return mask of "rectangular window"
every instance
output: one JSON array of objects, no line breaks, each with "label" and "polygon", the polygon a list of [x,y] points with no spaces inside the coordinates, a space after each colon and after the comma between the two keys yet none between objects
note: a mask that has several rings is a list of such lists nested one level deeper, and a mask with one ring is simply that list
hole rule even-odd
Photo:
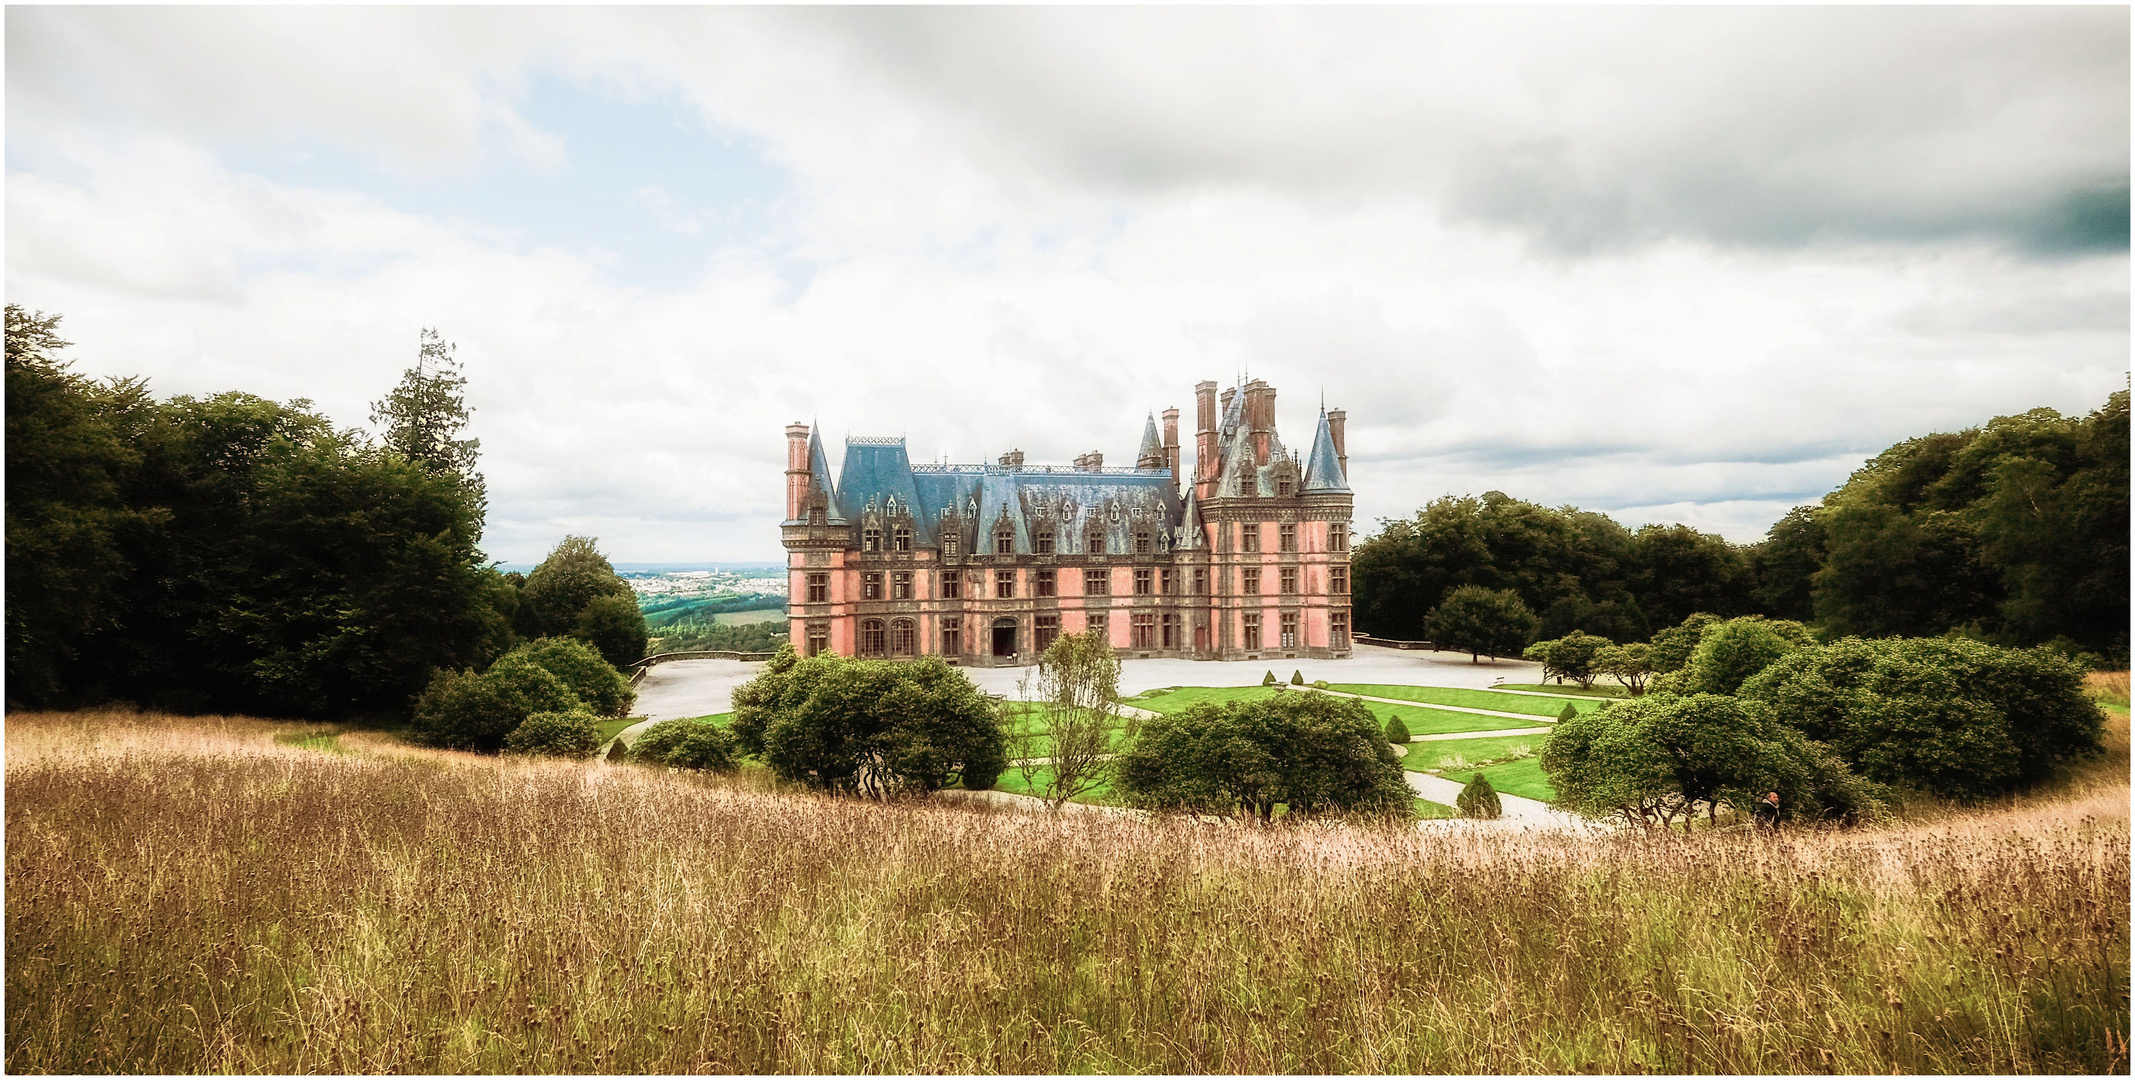
[{"label": "rectangular window", "polygon": [[1014,535],[1011,529],[1002,529],[996,533],[995,554],[1014,554]]},{"label": "rectangular window", "polygon": [[1261,591],[1260,583],[1261,569],[1257,567],[1242,568],[1242,593],[1249,595],[1259,595]]},{"label": "rectangular window", "polygon": [[1106,550],[1106,540],[1105,533],[1100,530],[1093,530],[1088,535],[1086,541],[1088,554],[1103,554]]},{"label": "rectangular window", "polygon": [[1132,648],[1156,648],[1156,617],[1154,612],[1137,612],[1131,616],[1131,632]]},{"label": "rectangular window", "polygon": [[1279,592],[1286,595],[1295,595],[1298,590],[1298,570],[1292,566],[1279,569]]},{"label": "rectangular window", "polygon": [[1192,595],[1207,595],[1207,571],[1203,568],[1197,568],[1193,570],[1192,581]]},{"label": "rectangular window", "polygon": [[1262,616],[1258,613],[1249,613],[1243,616],[1244,640],[1244,648],[1251,650],[1259,650],[1262,646]]},{"label": "rectangular window", "polygon": [[1109,619],[1107,614],[1099,613],[1085,616],[1087,631],[1096,633],[1104,640],[1109,641]]},{"label": "rectangular window", "polygon": [[1013,598],[1015,594],[1015,570],[998,570],[995,574],[995,598]]},{"label": "rectangular window", "polygon": [[882,599],[883,575],[879,572],[864,572],[863,577],[863,600],[878,600]]},{"label": "rectangular window", "polygon": [[883,654],[885,645],[885,633],[883,621],[878,619],[862,620],[860,631],[859,653],[864,656],[879,656]]},{"label": "rectangular window", "polygon": [[877,529],[864,529],[862,533],[862,550],[870,554],[881,551],[881,531]]},{"label": "rectangular window", "polygon": [[1093,569],[1084,570],[1084,595],[1099,596],[1109,595],[1110,571],[1103,569]]},{"label": "rectangular window", "polygon": [[1283,552],[1293,552],[1297,550],[1297,525],[1288,523],[1279,525],[1279,550]]},{"label": "rectangular window", "polygon": [[1060,632],[1060,617],[1056,615],[1040,615],[1035,617],[1034,638],[1034,648],[1041,653],[1056,640]]},{"label": "rectangular window", "polygon": [[1039,597],[1053,597],[1057,595],[1057,586],[1056,571],[1052,569],[1040,569],[1035,572],[1035,595]]},{"label": "rectangular window", "polygon": [[891,598],[897,600],[909,600],[913,598],[912,581],[912,572],[893,572],[891,581],[892,589]]},{"label": "rectangular window", "polygon": [[1034,549],[1036,554],[1053,554],[1055,550],[1055,534],[1050,530],[1045,530],[1037,533],[1034,539]]},{"label": "rectangular window", "polygon": [[1179,636],[1178,630],[1179,624],[1179,616],[1172,614],[1164,614],[1161,621],[1161,647],[1165,649],[1172,649],[1177,647]]},{"label": "rectangular window", "polygon": [[1280,647],[1287,649],[1296,648],[1298,644],[1299,615],[1291,611],[1280,614]]},{"label": "rectangular window", "polygon": [[808,625],[806,639],[806,655],[811,657],[823,654],[829,650],[829,628],[827,624],[813,623]]},{"label": "rectangular window", "polygon": [[814,603],[828,602],[829,577],[827,573],[812,572],[807,574],[807,602]]},{"label": "rectangular window", "polygon": [[1138,568],[1134,570],[1133,587],[1134,595],[1153,595],[1153,571],[1149,568]]},{"label": "rectangular window", "polygon": [[1166,567],[1161,569],[1161,592],[1165,595],[1176,595],[1176,575],[1173,568]]},{"label": "rectangular window", "polygon": [[1261,549],[1260,545],[1262,529],[1260,523],[1243,523],[1240,527],[1241,531],[1242,551],[1246,553],[1258,553]]},{"label": "rectangular window", "polygon": [[1338,552],[1347,550],[1347,536],[1348,530],[1345,524],[1336,523],[1330,526],[1329,541],[1329,551]]},{"label": "rectangular window", "polygon": [[960,617],[945,617],[941,622],[942,645],[941,652],[948,656],[956,656],[962,654],[961,621]]},{"label": "rectangular window", "polygon": [[942,574],[940,580],[940,596],[945,599],[957,599],[961,597],[962,576],[960,572],[950,571]]},{"label": "rectangular window", "polygon": [[893,532],[894,551],[901,553],[909,553],[912,549],[912,541],[911,530],[905,526],[899,526]]},{"label": "rectangular window", "polygon": [[1135,554],[1149,554],[1153,552],[1152,539],[1152,534],[1147,531],[1136,531],[1133,538],[1133,549]]},{"label": "rectangular window", "polygon": [[1330,614],[1330,646],[1340,648],[1349,646],[1349,614],[1345,612],[1335,612]]},{"label": "rectangular window", "polygon": [[1329,579],[1330,593],[1334,595],[1346,595],[1349,591],[1349,571],[1347,567],[1336,566],[1329,569]]},{"label": "rectangular window", "polygon": [[952,530],[942,532],[940,539],[940,546],[944,556],[957,556],[960,551],[960,533]]}]

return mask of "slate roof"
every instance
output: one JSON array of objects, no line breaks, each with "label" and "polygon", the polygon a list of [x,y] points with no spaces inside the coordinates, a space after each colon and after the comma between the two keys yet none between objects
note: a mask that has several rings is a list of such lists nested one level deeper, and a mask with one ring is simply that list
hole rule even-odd
[{"label": "slate roof", "polygon": [[1325,410],[1321,408],[1312,447],[1305,460],[1304,481],[1303,490],[1307,493],[1330,492],[1348,493],[1346,478],[1334,446]]},{"label": "slate roof", "polygon": [[898,510],[911,514],[917,546],[936,547],[945,520],[953,520],[963,528],[974,551],[991,551],[991,536],[1004,521],[1013,530],[1018,553],[1032,552],[1034,533],[1050,524],[1058,553],[1082,553],[1093,524],[1106,532],[1108,552],[1126,552],[1137,524],[1163,534],[1165,546],[1175,541],[1182,510],[1168,469],[1106,469],[1098,473],[1066,466],[1027,466],[911,464],[903,438],[849,438],[838,484],[838,506],[848,522],[859,522],[872,513],[887,518]]}]

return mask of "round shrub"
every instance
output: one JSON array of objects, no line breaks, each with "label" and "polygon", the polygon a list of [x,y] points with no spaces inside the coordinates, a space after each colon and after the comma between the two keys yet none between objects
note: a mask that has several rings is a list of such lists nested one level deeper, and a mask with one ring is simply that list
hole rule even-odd
[{"label": "round shrub", "polygon": [[572,710],[582,707],[579,699],[564,682],[545,669],[520,657],[506,656],[481,675],[470,672],[439,672],[417,704],[413,725],[420,740],[439,747],[494,753],[500,749],[506,737],[535,712]]},{"label": "round shrub", "polygon": [[1390,714],[1384,729],[1385,737],[1390,744],[1407,744],[1413,735],[1397,714]]},{"label": "round shrub", "polygon": [[502,749],[509,753],[584,759],[593,754],[601,743],[595,716],[582,708],[565,711],[545,711],[531,714],[503,740]]},{"label": "round shrub", "polygon": [[639,735],[629,752],[630,760],[679,768],[727,773],[737,768],[740,755],[737,738],[727,730],[709,723],[690,719],[677,719],[655,724]]},{"label": "round shrub", "polygon": [[626,715],[636,698],[628,680],[592,646],[576,638],[548,637],[516,647],[508,656],[527,660],[557,676],[597,715],[615,717]]},{"label": "round shrub", "polygon": [[1498,794],[1485,775],[1478,772],[1456,797],[1456,806],[1463,817],[1490,820],[1498,819],[1503,812]]}]

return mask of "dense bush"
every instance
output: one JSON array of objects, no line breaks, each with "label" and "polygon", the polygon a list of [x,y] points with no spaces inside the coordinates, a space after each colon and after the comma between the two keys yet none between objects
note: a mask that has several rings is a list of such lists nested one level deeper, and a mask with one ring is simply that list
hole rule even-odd
[{"label": "dense bush", "polygon": [[1704,612],[1690,614],[1679,624],[1654,633],[1650,642],[1648,656],[1653,674],[1667,674],[1681,670],[1688,664],[1699,643],[1706,628],[1721,621],[1720,617]]},{"label": "dense bush", "polygon": [[1291,685],[1301,686],[1306,685],[1306,680],[1303,678],[1301,670],[1294,670],[1290,681]]},{"label": "dense bush", "polygon": [[734,691],[734,733],[744,751],[756,753],[779,777],[829,789],[878,796],[904,792],[932,792],[960,780],[967,788],[989,789],[1007,766],[1004,732],[988,701],[963,673],[932,657],[908,663],[852,660],[828,654],[799,661],[788,644],[757,678]]},{"label": "dense bush", "polygon": [[679,768],[727,773],[737,768],[741,756],[737,739],[728,730],[710,723],[692,719],[676,719],[655,724],[640,733],[628,752],[630,760]]},{"label": "dense bush", "polygon": [[1807,629],[1797,622],[1767,620],[1760,616],[1748,616],[1729,620],[1712,622],[1704,627],[1685,667],[1656,683],[1656,688],[1689,694],[1733,694],[1743,682],[1788,652],[1814,643]]},{"label": "dense bush", "polygon": [[1266,686],[1275,686],[1279,683],[1271,669],[1270,670],[1265,673],[1263,681],[1261,685]]},{"label": "dense bush", "polygon": [[1570,702],[1566,702],[1556,718],[1560,723],[1574,718],[1578,713],[1576,706]]},{"label": "dense bush", "polygon": [[565,711],[545,711],[531,714],[503,740],[502,749],[507,753],[574,758],[584,758],[593,754],[601,744],[596,719],[592,713],[581,708]]},{"label": "dense bush", "polygon": [[1561,638],[1536,642],[1526,648],[1522,658],[1543,664],[1545,679],[1571,679],[1584,688],[1590,688],[1600,673],[1599,660],[1604,651],[1612,647],[1612,643],[1606,639],[1575,630]]},{"label": "dense bush", "polygon": [[1744,811],[1766,791],[1778,791],[1788,815],[1847,820],[1878,812],[1882,801],[1874,786],[1860,781],[1837,756],[1777,719],[1766,704],[1719,695],[1651,695],[1577,716],[1558,725],[1541,752],[1541,764],[1558,794],[1558,806],[1595,818],[1614,817],[1650,827],[1693,817],[1702,808],[1713,818],[1723,804]]},{"label": "dense bush", "polygon": [[483,673],[440,671],[417,703],[413,723],[417,737],[435,746],[494,753],[501,748],[506,737],[535,712],[561,712],[582,708],[582,702],[562,680],[544,668],[520,656],[506,656]]},{"label": "dense bush", "polygon": [[1397,714],[1390,713],[1386,722],[1384,733],[1387,740],[1390,744],[1407,744],[1411,739],[1413,734]]},{"label": "dense bush", "polygon": [[1486,776],[1479,772],[1462,788],[1456,798],[1456,807],[1464,818],[1495,820],[1502,816],[1501,800]]},{"label": "dense bush", "polygon": [[1859,773],[1872,780],[1945,797],[1969,799],[1995,795],[2046,778],[2059,764],[2094,753],[2100,745],[2104,717],[2082,691],[2083,670],[2065,657],[2044,649],[2015,650],[1959,638],[1848,640],[1805,649],[1780,658],[1741,686],[1740,697],[1769,707],[1780,720],[1832,748]]},{"label": "dense bush", "polygon": [[628,680],[593,647],[575,638],[550,637],[518,646],[508,655],[526,660],[557,676],[597,715],[615,717],[626,715],[635,700],[635,693]]},{"label": "dense bush", "polygon": [[1115,786],[1131,805],[1150,809],[1237,815],[1269,820],[1279,804],[1297,817],[1336,812],[1408,815],[1413,801],[1400,766],[1371,712],[1359,701],[1312,692],[1283,694],[1271,699],[1200,705],[1144,722],[1132,744],[1115,763]]}]

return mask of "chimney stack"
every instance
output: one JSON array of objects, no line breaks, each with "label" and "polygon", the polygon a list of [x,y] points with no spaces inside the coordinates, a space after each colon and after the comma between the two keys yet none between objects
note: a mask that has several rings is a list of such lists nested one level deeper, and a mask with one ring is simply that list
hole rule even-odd
[{"label": "chimney stack", "polygon": [[786,471],[786,521],[797,521],[801,519],[801,509],[810,481],[809,442],[810,428],[804,423],[796,422],[785,427],[788,444],[788,463]]},{"label": "chimney stack", "polygon": [[1332,441],[1343,475],[1343,481],[1347,482],[1345,429],[1346,419],[1346,411],[1339,409],[1327,412],[1327,420]]},{"label": "chimney stack", "polygon": [[1018,449],[1014,449],[1000,456],[999,465],[1004,469],[1017,470],[1022,468],[1024,461],[1024,453]]},{"label": "chimney stack", "polygon": [[1163,444],[1166,460],[1171,474],[1173,490],[1177,490],[1180,473],[1181,453],[1178,432],[1178,422],[1180,411],[1174,407],[1165,409],[1161,415],[1163,423]]},{"label": "chimney stack", "polygon": [[1197,496],[1205,501],[1212,492],[1204,487],[1214,479],[1217,465],[1218,419],[1216,396],[1218,384],[1213,380],[1198,382],[1195,388],[1197,408],[1197,453],[1195,483]]},{"label": "chimney stack", "polygon": [[1245,386],[1246,402],[1244,412],[1251,434],[1256,466],[1263,466],[1269,463],[1274,423],[1275,390],[1263,381],[1255,379]]},{"label": "chimney stack", "polygon": [[1074,459],[1073,464],[1077,470],[1091,472],[1101,472],[1103,467],[1103,453],[1099,451],[1093,451],[1087,454],[1079,455]]}]

